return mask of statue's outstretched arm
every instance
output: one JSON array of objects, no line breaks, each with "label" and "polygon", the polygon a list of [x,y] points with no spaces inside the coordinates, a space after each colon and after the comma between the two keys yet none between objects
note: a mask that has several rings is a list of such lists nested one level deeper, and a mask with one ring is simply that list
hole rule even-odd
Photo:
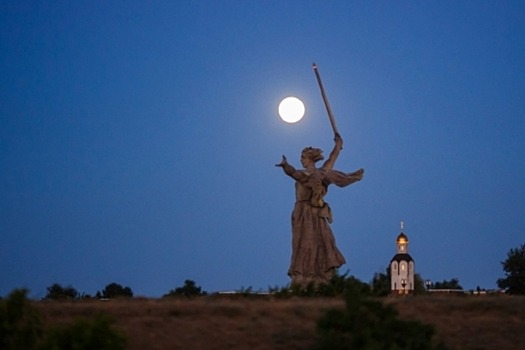
[{"label": "statue's outstretched arm", "polygon": [[364,176],[364,170],[362,168],[354,172],[348,173],[340,172],[342,171],[333,170],[326,172],[324,180],[328,182],[336,185],[339,187],[344,187],[361,180]]},{"label": "statue's outstretched arm", "polygon": [[341,150],[343,145],[343,141],[341,137],[338,133],[336,133],[334,139],[335,144],[333,149],[330,154],[328,159],[327,159],[323,165],[323,168],[329,170],[333,169],[333,168]]},{"label": "statue's outstretched arm", "polygon": [[303,175],[302,171],[297,171],[293,166],[288,163],[286,158],[283,154],[281,162],[277,164],[274,166],[281,167],[285,173],[286,174],[296,180],[300,180]]}]

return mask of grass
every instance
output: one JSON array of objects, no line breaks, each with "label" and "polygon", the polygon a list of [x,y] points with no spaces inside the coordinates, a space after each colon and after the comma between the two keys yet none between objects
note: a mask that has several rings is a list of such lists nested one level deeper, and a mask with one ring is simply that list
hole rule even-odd
[{"label": "grass", "polygon": [[[128,299],[104,301],[94,300],[53,302],[49,301],[34,303],[42,314],[46,325],[64,324],[80,317],[91,317],[99,313],[112,314],[116,326],[128,337],[128,349],[310,349],[316,341],[316,322],[329,308],[344,308],[344,301],[340,298],[302,298],[280,299],[269,297],[252,298],[229,296],[205,296],[192,299],[181,298],[151,299]],[[391,297],[383,299],[385,303],[392,303],[403,318],[416,320],[433,325],[436,330],[436,338],[451,349],[525,349],[525,297],[495,296],[476,296],[462,297],[432,296]]]},{"label": "grass", "polygon": [[410,318],[434,325],[437,332],[436,337],[452,349],[525,349],[525,317],[525,297],[512,296],[470,296],[466,297],[440,296],[427,296],[412,298],[403,298],[392,301],[403,317]]}]

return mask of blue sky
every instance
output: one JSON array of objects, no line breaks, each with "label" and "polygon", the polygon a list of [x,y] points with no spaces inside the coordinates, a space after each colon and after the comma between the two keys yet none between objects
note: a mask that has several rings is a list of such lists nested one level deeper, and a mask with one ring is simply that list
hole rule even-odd
[{"label": "blue sky", "polygon": [[[284,153],[298,168],[300,150],[307,145],[330,150],[333,136],[311,65],[317,62],[344,144],[336,169],[347,171],[365,168],[365,179],[347,188],[331,188],[326,199],[334,213],[333,232],[347,263],[340,269],[368,282],[375,272],[383,272],[395,252],[395,240],[403,220],[418,274],[434,281],[457,278],[465,288],[495,288],[508,250],[525,243],[525,185],[520,177],[525,171],[525,3],[521,1],[80,1],[5,1],[0,4],[0,257],[1,267],[0,296],[18,287],[27,287],[33,297],[43,297],[51,284],[73,285],[78,291],[93,294],[113,281],[131,287],[136,295],[157,297],[191,279],[207,291],[232,290],[251,287],[256,290],[289,283],[287,272],[291,251],[290,215],[294,200],[294,182],[274,166]],[[277,115],[278,102],[290,95],[299,97],[306,104],[306,115],[298,124],[285,124]]]}]

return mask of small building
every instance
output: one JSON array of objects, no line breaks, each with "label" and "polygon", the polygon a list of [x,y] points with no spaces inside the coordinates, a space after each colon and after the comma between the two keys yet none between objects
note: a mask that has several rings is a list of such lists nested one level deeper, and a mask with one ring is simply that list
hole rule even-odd
[{"label": "small building", "polygon": [[408,251],[409,240],[403,231],[404,222],[401,222],[401,233],[397,236],[396,243],[396,253],[390,263],[391,285],[391,294],[409,294],[414,292],[414,284],[415,264],[413,259],[410,255]]}]

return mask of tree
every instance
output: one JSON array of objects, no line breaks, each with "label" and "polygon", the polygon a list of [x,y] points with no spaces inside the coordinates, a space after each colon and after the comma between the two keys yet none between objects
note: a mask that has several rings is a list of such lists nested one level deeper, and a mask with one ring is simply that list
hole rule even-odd
[{"label": "tree", "polygon": [[340,275],[338,271],[330,280],[328,284],[321,284],[316,288],[314,296],[328,296],[326,297],[341,295],[352,292],[353,293],[357,293],[365,295],[369,295],[371,291],[369,284],[363,282],[354,276],[349,274],[349,269],[344,274]]},{"label": "tree", "polygon": [[184,296],[188,297],[193,296],[204,295],[208,294],[204,291],[203,292],[201,287],[196,285],[195,281],[187,279],[182,287],[178,287],[173,290],[170,290],[166,295],[165,293],[164,297],[177,296]]},{"label": "tree", "polygon": [[463,287],[459,284],[459,280],[456,278],[452,278],[450,281],[444,280],[442,282],[438,282],[434,283],[433,288],[434,289],[461,289],[462,291]]},{"label": "tree", "polygon": [[11,349],[33,349],[37,343],[43,332],[41,318],[36,309],[31,304],[27,297],[27,289],[17,289],[10,293],[6,299],[0,301],[0,349],[10,350]]},{"label": "tree", "polygon": [[288,288],[281,290],[278,294],[279,297],[299,296],[302,297],[326,297],[341,296],[348,292],[352,291],[363,294],[369,295],[371,292],[369,284],[361,281],[353,275],[349,275],[349,270],[342,275],[337,271],[328,282],[316,285],[313,281],[304,287],[299,284],[293,284]]},{"label": "tree", "polygon": [[54,283],[54,284],[47,288],[47,293],[44,299],[57,300],[73,299],[77,299],[79,298],[79,294],[76,289],[71,286],[63,287],[59,284],[58,283]]},{"label": "tree", "polygon": [[427,291],[425,287],[425,284],[423,279],[418,273],[414,274],[414,294],[425,294]]},{"label": "tree", "polygon": [[104,288],[102,292],[97,292],[96,295],[99,298],[107,298],[128,297],[133,297],[133,293],[130,287],[123,287],[122,285],[115,283],[110,283]]},{"label": "tree", "polygon": [[321,350],[329,349],[333,350],[378,349],[414,349],[429,350],[434,348],[432,339],[435,332],[434,327],[417,321],[401,319],[392,305],[384,305],[379,301],[367,298],[354,290],[345,293],[346,308],[330,309],[317,323],[318,337],[314,349]]},{"label": "tree", "polygon": [[525,244],[522,244],[520,247],[508,250],[507,259],[501,263],[505,272],[505,278],[501,278],[496,281],[499,288],[504,289],[507,294],[525,294]]},{"label": "tree", "polygon": [[378,296],[388,296],[391,292],[391,275],[390,268],[387,268],[385,273],[376,272],[371,282],[372,294]]}]

